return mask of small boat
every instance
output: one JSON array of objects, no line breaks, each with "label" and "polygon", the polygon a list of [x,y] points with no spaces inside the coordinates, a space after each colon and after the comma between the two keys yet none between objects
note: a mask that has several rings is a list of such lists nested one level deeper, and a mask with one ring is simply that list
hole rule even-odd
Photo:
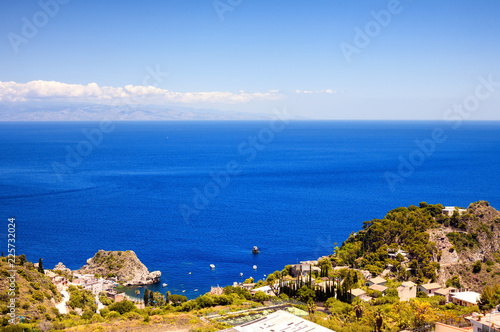
[{"label": "small boat", "polygon": [[182,293],[185,293],[187,291],[183,290],[182,289]]},{"label": "small boat", "polygon": [[243,273],[240,273],[240,277],[244,276],[243,275]]},{"label": "small boat", "polygon": [[196,292],[199,290],[197,289],[193,290]]},{"label": "small boat", "polygon": [[189,272],[189,275],[191,275],[191,272]]},{"label": "small boat", "polygon": [[167,287],[169,285],[165,283],[162,284],[163,287]]},{"label": "small boat", "polygon": [[210,268],[213,269],[215,269],[215,265],[214,264],[210,264]]},{"label": "small boat", "polygon": [[253,269],[256,270],[257,268],[257,266],[255,265],[253,265]]},{"label": "small boat", "polygon": [[255,254],[259,253],[259,250],[257,246],[254,246],[252,252]]}]

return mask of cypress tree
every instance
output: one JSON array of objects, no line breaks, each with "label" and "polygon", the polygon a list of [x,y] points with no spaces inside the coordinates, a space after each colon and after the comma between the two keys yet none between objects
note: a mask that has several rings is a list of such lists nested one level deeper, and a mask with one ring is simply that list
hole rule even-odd
[{"label": "cypress tree", "polygon": [[154,298],[154,294],[151,290],[149,293],[149,304],[150,306],[154,306],[155,304]]},{"label": "cypress tree", "polygon": [[146,288],[144,292],[144,303],[145,307],[148,306],[149,294],[149,290]]},{"label": "cypress tree", "polygon": [[38,272],[42,273],[43,274],[44,274],[44,270],[42,262],[42,260],[40,257],[39,259]]}]

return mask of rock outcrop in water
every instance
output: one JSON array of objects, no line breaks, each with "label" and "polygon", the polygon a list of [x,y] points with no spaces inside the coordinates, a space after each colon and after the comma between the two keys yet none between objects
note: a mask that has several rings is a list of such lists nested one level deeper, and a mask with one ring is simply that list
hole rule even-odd
[{"label": "rock outcrop in water", "polygon": [[104,277],[116,277],[118,282],[126,286],[135,286],[152,284],[158,282],[161,276],[161,271],[155,271],[150,273],[146,266],[139,260],[134,251],[108,251],[100,250],[92,258],[87,259],[87,264],[78,270],[77,273],[86,274],[97,274]]}]

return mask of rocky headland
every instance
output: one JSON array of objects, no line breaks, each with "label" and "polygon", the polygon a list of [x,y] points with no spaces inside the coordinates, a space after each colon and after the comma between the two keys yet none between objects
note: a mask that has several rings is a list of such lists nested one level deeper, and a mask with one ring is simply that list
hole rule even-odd
[{"label": "rocky headland", "polygon": [[161,275],[160,271],[149,272],[147,268],[138,258],[135,252],[129,250],[125,251],[111,251],[99,250],[93,257],[88,259],[86,265],[74,272],[82,274],[96,274],[106,278],[116,277],[117,282],[125,286],[134,286],[147,285],[159,282]]}]

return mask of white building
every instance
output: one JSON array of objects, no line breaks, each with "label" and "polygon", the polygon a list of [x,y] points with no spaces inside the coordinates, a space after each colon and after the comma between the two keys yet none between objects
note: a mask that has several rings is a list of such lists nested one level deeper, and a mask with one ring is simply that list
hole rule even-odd
[{"label": "white building", "polygon": [[464,209],[461,209],[457,207],[453,206],[447,206],[443,208],[442,213],[448,215],[448,216],[452,216],[455,210],[458,210],[459,215],[465,214],[464,213],[468,210]]},{"label": "white building", "polygon": [[256,331],[263,332],[301,331],[314,332],[333,332],[329,329],[300,317],[294,315],[285,311],[279,310],[263,318],[237,326],[221,331],[232,332],[252,332]]},{"label": "white building", "polygon": [[400,301],[408,301],[412,298],[416,298],[417,292],[417,285],[414,283],[410,281],[406,281],[402,283],[402,285],[397,288],[398,294]]},{"label": "white building", "polygon": [[495,332],[500,331],[500,312],[496,311],[497,312],[485,314],[482,318],[479,314],[475,313],[470,317],[465,317],[470,321],[473,326],[473,332],[483,332],[488,331]]},{"label": "white building", "polygon": [[480,294],[476,292],[469,291],[465,292],[457,292],[452,294],[451,297],[451,301],[456,304],[458,305],[465,306],[471,306],[476,305],[480,298],[481,294]]}]

